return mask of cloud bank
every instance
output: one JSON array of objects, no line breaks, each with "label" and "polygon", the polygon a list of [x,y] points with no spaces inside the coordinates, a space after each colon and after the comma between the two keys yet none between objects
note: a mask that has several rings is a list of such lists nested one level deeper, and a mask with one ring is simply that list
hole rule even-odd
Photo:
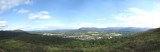
[{"label": "cloud bank", "polygon": [[19,13],[20,14],[29,13],[30,11],[22,8],[22,9],[19,10],[15,9],[12,11]]},{"label": "cloud bank", "polygon": [[29,15],[29,19],[47,19],[51,18],[51,17],[47,11],[40,11],[42,12],[34,13],[30,13]]},{"label": "cloud bank", "polygon": [[17,6],[25,4],[26,5],[33,3],[32,2],[32,0],[0,0],[0,14],[1,14],[5,11]]},{"label": "cloud bank", "polygon": [[49,30],[62,29],[65,27],[63,24],[45,24],[40,26],[36,26],[26,25],[16,26],[12,28],[9,29],[11,30],[15,30],[19,29],[24,30]]},{"label": "cloud bank", "polygon": [[160,17],[160,11],[155,10],[157,11],[154,10],[150,11],[146,11],[141,9],[135,8],[130,8],[124,11],[125,12],[118,14],[120,15],[115,16],[116,19],[125,23],[121,23],[124,24],[126,26],[127,26],[131,27],[129,26],[134,27],[150,27],[155,28],[160,27],[160,23],[159,25],[160,19],[159,21]]}]

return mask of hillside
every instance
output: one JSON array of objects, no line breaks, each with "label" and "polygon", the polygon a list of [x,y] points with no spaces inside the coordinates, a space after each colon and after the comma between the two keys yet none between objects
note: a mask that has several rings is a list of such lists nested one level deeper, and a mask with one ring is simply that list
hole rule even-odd
[{"label": "hillside", "polygon": [[[156,28],[158,29],[154,29],[143,32],[139,32],[131,36],[125,37],[118,37],[110,39],[106,38],[95,40],[86,41],[78,40],[67,38],[61,38],[52,36],[48,36],[34,35],[32,33],[32,35],[28,33],[23,33],[26,35],[18,36],[13,36],[12,38],[11,34],[24,34],[21,32],[13,32],[7,31],[9,32],[3,31],[2,30],[0,35],[4,38],[0,40],[0,52],[56,52],[54,51],[63,52],[158,52],[160,49],[160,32],[160,28]],[[11,38],[9,37],[7,36],[11,36]],[[8,38],[5,38],[6,37]]]},{"label": "hillside", "polygon": [[160,48],[160,37],[159,39],[160,35],[160,28],[156,28],[158,29],[153,29],[145,32],[141,32],[137,33],[130,37],[127,37],[123,43],[118,45],[114,47],[113,47],[111,51],[116,52],[120,52],[118,51],[123,52],[158,52]]},{"label": "hillside", "polygon": [[4,39],[11,38],[23,35],[32,35],[28,33],[23,31],[0,31],[0,39]]}]

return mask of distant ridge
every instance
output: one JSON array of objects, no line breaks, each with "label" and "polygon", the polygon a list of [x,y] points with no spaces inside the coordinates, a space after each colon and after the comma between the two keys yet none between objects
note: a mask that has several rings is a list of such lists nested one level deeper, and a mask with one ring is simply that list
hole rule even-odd
[{"label": "distant ridge", "polygon": [[90,27],[84,27],[77,29],[80,30],[102,30],[115,31],[146,31],[150,29],[151,29],[153,28],[149,28],[143,27],[145,28],[137,27],[112,27],[102,28]]},{"label": "distant ridge", "polygon": [[81,28],[77,29],[79,30],[98,30],[98,28],[94,27],[83,27]]}]

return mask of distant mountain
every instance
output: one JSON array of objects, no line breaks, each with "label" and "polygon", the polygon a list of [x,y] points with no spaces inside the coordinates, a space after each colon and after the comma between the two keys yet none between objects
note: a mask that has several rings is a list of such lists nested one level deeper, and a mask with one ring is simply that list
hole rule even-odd
[{"label": "distant mountain", "polygon": [[147,31],[148,30],[153,28],[147,28],[143,27],[145,28],[135,27],[114,27],[102,28],[90,27],[84,27],[77,29],[80,30],[101,30],[114,31]]},{"label": "distant mountain", "polygon": [[99,30],[99,28],[93,27],[83,27],[81,28],[77,29],[79,30]]},{"label": "distant mountain", "polygon": [[[123,32],[128,31],[136,31],[137,32],[142,31],[146,31],[150,29],[153,29],[151,28],[147,28],[143,27],[145,28],[137,27],[111,27],[103,28],[89,27],[82,27],[78,29],[63,29],[49,30],[41,30],[29,31],[26,32],[46,32],[59,31],[76,31],[74,30],[83,31],[120,31],[122,32],[125,31]],[[23,31],[21,30],[14,30],[17,31]]]},{"label": "distant mountain", "polygon": [[146,28],[132,27],[111,27],[103,28],[89,27],[81,27],[83,28],[75,29],[65,29],[53,30],[49,30],[35,31],[29,31],[27,32],[34,33],[38,33],[39,34],[48,32],[46,33],[53,33],[62,32],[59,34],[64,33],[75,33],[73,34],[77,33],[82,34],[80,33],[94,32],[102,32],[111,33],[115,33],[122,34],[126,36],[131,35],[135,33],[143,31],[146,31],[153,28]]},{"label": "distant mountain", "polygon": [[110,27],[106,28],[99,28],[102,30],[115,31],[147,31],[148,30],[153,28],[147,28],[143,27],[145,28],[135,27]]},{"label": "distant mountain", "polygon": [[145,28],[137,27],[111,27],[103,28],[89,27],[85,27],[77,29],[77,31],[82,31],[80,32],[84,31],[83,32],[95,31],[93,32],[97,31],[101,32],[114,33],[122,34],[122,35],[126,36],[134,34],[138,32],[145,31],[152,29],[153,28],[147,28],[143,27]]},{"label": "distant mountain", "polygon": [[127,32],[131,33],[130,32],[136,33],[134,32],[146,31],[151,29],[153,28],[147,28],[133,27],[111,27],[103,28],[89,27],[82,27],[84,28],[80,28],[77,30],[90,31],[105,31],[113,33],[113,32],[117,33],[124,32],[129,33]]}]

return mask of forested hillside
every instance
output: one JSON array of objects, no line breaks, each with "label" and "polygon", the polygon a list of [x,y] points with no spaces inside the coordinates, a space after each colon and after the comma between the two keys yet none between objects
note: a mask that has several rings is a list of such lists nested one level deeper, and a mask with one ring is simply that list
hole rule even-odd
[{"label": "forested hillside", "polygon": [[147,31],[143,32],[139,32],[131,36],[120,37],[110,38],[112,39],[105,38],[93,40],[85,41],[86,40],[81,40],[66,38],[62,38],[58,37],[50,36],[41,35],[31,34],[24,32],[6,31],[1,31],[0,34],[0,52],[158,52],[160,49],[160,28],[156,28],[158,29],[154,29]]}]

